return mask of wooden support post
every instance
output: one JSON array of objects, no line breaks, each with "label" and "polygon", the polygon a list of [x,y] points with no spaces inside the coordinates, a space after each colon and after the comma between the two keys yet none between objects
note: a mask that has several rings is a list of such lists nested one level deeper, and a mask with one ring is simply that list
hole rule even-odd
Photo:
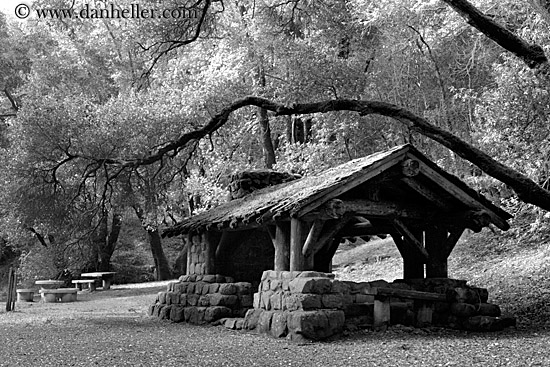
[{"label": "wooden support post", "polygon": [[398,233],[390,233],[403,258],[403,279],[413,279],[424,278],[424,265],[422,260],[417,256],[415,254],[414,250],[411,250],[411,245]]},{"label": "wooden support post", "polygon": [[429,260],[426,265],[426,278],[448,278],[447,251],[446,247],[447,235],[447,229],[440,227],[432,227],[425,230],[425,243],[426,249],[429,254]]},{"label": "wooden support post", "polygon": [[276,222],[275,235],[273,242],[275,250],[274,261],[274,271],[286,271],[290,270],[290,222],[280,222]]},{"label": "wooden support post", "polygon": [[302,249],[308,234],[308,228],[307,223],[297,218],[291,218],[290,249],[290,271],[300,271],[304,270],[304,257],[302,251]]},{"label": "wooden support post", "polygon": [[314,256],[317,249],[316,247],[322,231],[325,220],[321,219],[316,219],[313,223],[310,229],[302,249],[302,253],[304,257],[304,270],[313,270],[314,266]]}]

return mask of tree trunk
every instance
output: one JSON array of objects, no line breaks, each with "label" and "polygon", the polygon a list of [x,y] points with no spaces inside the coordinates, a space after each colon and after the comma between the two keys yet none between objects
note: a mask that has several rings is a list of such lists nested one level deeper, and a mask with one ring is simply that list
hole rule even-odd
[{"label": "tree trunk", "polygon": [[147,235],[150,245],[151,252],[154,260],[156,272],[156,280],[166,280],[171,279],[172,274],[170,268],[169,263],[163,250],[161,237],[157,227],[153,227],[147,223],[143,209],[139,205],[134,205],[134,210],[143,227],[147,233]]},{"label": "tree trunk", "polygon": [[258,120],[260,124],[262,139],[261,137],[264,156],[265,167],[271,169],[276,162],[276,158],[273,143],[271,136],[271,132],[269,124],[269,121],[266,109],[260,107],[258,110]]},{"label": "tree trunk", "polygon": [[98,271],[110,271],[111,269],[110,261],[113,254],[116,248],[117,243],[119,235],[122,225],[122,215],[118,213],[113,214],[113,215],[110,233],[106,237],[103,247],[99,248],[99,252],[98,254],[99,258]]},{"label": "tree trunk", "polygon": [[152,254],[154,259],[156,271],[156,280],[169,280],[172,276],[168,260],[167,259],[163,250],[161,237],[158,228],[150,229],[146,229],[149,241]]}]

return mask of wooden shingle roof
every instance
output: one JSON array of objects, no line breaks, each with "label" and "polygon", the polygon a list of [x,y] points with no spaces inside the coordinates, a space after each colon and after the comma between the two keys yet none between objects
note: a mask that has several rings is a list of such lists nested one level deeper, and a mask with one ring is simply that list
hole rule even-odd
[{"label": "wooden shingle roof", "polygon": [[185,219],[178,224],[164,231],[163,236],[172,236],[189,233],[198,233],[213,229],[219,230],[244,227],[256,224],[264,224],[290,217],[299,217],[317,208],[329,200],[364,183],[406,159],[412,157],[420,161],[429,176],[438,176],[434,180],[447,187],[450,195],[457,196],[458,200],[466,201],[466,205],[474,209],[481,208],[489,212],[494,223],[502,229],[507,229],[506,220],[512,216],[496,206],[456,177],[444,171],[410,144],[406,144],[381,152],[353,160],[311,176],[258,190],[242,198],[228,202],[202,213]]}]

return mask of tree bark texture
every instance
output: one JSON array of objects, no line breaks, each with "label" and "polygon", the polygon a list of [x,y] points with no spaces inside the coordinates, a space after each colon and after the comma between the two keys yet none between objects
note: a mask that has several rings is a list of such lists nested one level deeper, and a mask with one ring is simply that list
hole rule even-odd
[{"label": "tree bark texture", "polygon": [[171,272],[170,268],[169,263],[163,250],[161,236],[159,232],[158,228],[146,224],[146,220],[144,212],[142,208],[136,205],[135,204],[134,210],[138,218],[141,222],[143,227],[147,233],[148,238],[152,255],[154,260],[156,272],[156,280],[166,280],[171,279]]}]

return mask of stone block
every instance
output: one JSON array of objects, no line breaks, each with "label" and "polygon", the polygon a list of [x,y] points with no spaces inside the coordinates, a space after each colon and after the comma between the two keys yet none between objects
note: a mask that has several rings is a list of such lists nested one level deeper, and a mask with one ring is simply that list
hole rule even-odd
[{"label": "stone block", "polygon": [[479,331],[483,332],[490,331],[500,331],[504,329],[504,324],[501,318],[488,316],[484,316],[478,315],[479,316],[474,316],[467,319],[467,321],[464,325],[465,328],[470,331]]},{"label": "stone block", "polygon": [[164,319],[170,319],[170,314],[172,307],[172,305],[166,305],[160,309],[159,314],[159,318]]},{"label": "stone block", "polygon": [[484,288],[473,287],[469,287],[473,290],[472,291],[476,293],[478,301],[476,302],[479,303],[487,303],[489,295],[488,290]]},{"label": "stone block", "polygon": [[360,294],[360,293],[354,295],[354,303],[373,303],[374,301],[374,296],[372,295]]},{"label": "stone block", "polygon": [[261,282],[262,282],[267,279],[268,279],[269,275],[269,271],[267,270],[268,271],[263,271],[261,278]]},{"label": "stone block", "polygon": [[[203,275],[201,274],[199,275],[198,273],[196,276],[195,282],[202,282],[203,278]],[[201,262],[202,264],[202,261]]]},{"label": "stone block", "polygon": [[268,270],[263,273],[267,273],[266,275],[266,279],[277,280],[275,279],[280,279],[280,272],[278,271],[272,270]]},{"label": "stone block", "polygon": [[317,310],[319,311],[303,311],[287,312],[287,325],[289,332],[296,334],[300,334],[306,338],[316,340],[323,339],[331,335],[328,317],[323,311]]},{"label": "stone block", "polygon": [[272,315],[271,322],[271,335],[277,338],[284,337],[288,334],[287,324],[287,316],[285,312],[281,311],[277,311]]},{"label": "stone block", "polygon": [[290,291],[290,289],[289,284],[291,280],[289,279],[283,279],[282,282],[282,290],[285,291]]},{"label": "stone block", "polygon": [[259,332],[264,333],[269,333],[271,328],[271,320],[274,313],[273,311],[265,311],[260,315],[257,326]]},{"label": "stone block", "polygon": [[199,298],[198,303],[197,305],[201,307],[206,307],[210,306],[210,295],[201,295]]},{"label": "stone block", "polygon": [[199,294],[204,295],[209,294],[210,286],[212,284],[206,283],[202,283],[201,293]]},{"label": "stone block", "polygon": [[225,327],[231,330],[235,330],[236,328],[237,322],[237,318],[228,318],[224,320],[223,325]]},{"label": "stone block", "polygon": [[236,328],[238,330],[242,330],[244,327],[244,318],[242,317],[240,317],[236,319],[235,329]]},{"label": "stone block", "polygon": [[499,306],[494,304],[486,303],[481,303],[477,305],[476,306],[478,315],[487,316],[497,317],[501,316],[501,310]]},{"label": "stone block", "polygon": [[261,315],[264,311],[259,309],[254,308],[247,311],[245,316],[244,321],[243,329],[248,330],[252,330],[256,328],[260,317]]},{"label": "stone block", "polygon": [[289,280],[289,281],[295,278],[293,272],[287,271],[281,271],[280,274],[280,279],[285,280]]},{"label": "stone block", "polygon": [[169,282],[167,285],[167,289],[166,287],[167,292],[171,292],[173,291],[174,283],[176,282]]},{"label": "stone block", "polygon": [[471,288],[455,287],[457,288],[452,288],[447,290],[447,297],[450,302],[464,303],[475,304],[482,303],[482,295],[478,291]]},{"label": "stone block", "polygon": [[196,283],[192,282],[191,282],[187,284],[186,293],[189,294],[194,294],[195,292],[195,287]]},{"label": "stone block", "polygon": [[322,306],[323,308],[332,309],[342,309],[343,307],[343,295],[339,294],[324,294],[320,297],[322,297]]},{"label": "stone block", "polygon": [[347,284],[341,281],[336,280],[332,282],[331,293],[337,294],[341,294],[350,293],[350,286]]},{"label": "stone block", "polygon": [[196,270],[195,272],[195,263],[193,263],[191,262],[188,267],[188,272],[191,274],[195,274]]},{"label": "stone block", "polygon": [[303,277],[301,278],[297,278],[293,280],[289,283],[290,293],[310,293],[321,294],[330,293],[332,287],[332,283],[330,279],[326,278],[319,278],[309,277],[307,278]]},{"label": "stone block", "polygon": [[387,281],[383,280],[374,280],[376,281],[369,282],[370,287],[389,287],[390,282],[389,284]]},{"label": "stone block", "polygon": [[215,280],[216,283],[225,283],[226,281],[226,277],[222,275],[218,274],[216,274],[215,277],[216,277]]},{"label": "stone block", "polygon": [[186,294],[180,294],[179,299],[179,304],[183,306],[187,306],[188,305],[187,300],[188,295]]},{"label": "stone block", "polygon": [[271,281],[269,278],[264,280],[259,284],[259,290],[263,292],[263,291],[267,291],[270,290],[270,285]]},{"label": "stone block", "polygon": [[233,277],[227,276],[225,278],[225,282],[228,283],[234,283],[235,281]]},{"label": "stone block", "polygon": [[274,279],[270,281],[270,290],[274,291],[275,292],[282,290],[282,281],[277,279]]},{"label": "stone block", "polygon": [[166,292],[158,292],[157,297],[157,301],[161,304],[166,304]]},{"label": "stone block", "polygon": [[191,306],[196,306],[198,305],[198,301],[200,297],[199,295],[195,294],[187,294],[187,304]]},{"label": "stone block", "polygon": [[208,291],[210,294],[215,293],[217,293],[219,289],[220,283],[212,283],[209,285],[209,289]]},{"label": "stone block", "polygon": [[299,278],[328,278],[327,273],[318,272],[314,271],[302,271],[296,276]]},{"label": "stone block", "polygon": [[187,275],[183,275],[181,276],[180,276],[178,280],[181,282],[188,282],[189,276]]},{"label": "stone block", "polygon": [[174,285],[174,292],[179,293],[179,294],[186,293],[187,284],[188,283],[180,282]]},{"label": "stone block", "polygon": [[192,318],[195,319],[198,317],[193,315],[197,313],[198,313],[197,308],[193,306],[189,306],[191,307],[185,307],[184,310],[184,318],[186,322],[192,322],[190,321]]},{"label": "stone block", "polygon": [[228,317],[231,315],[231,309],[228,308],[223,306],[212,306],[214,307],[210,307],[206,308],[204,316],[204,320],[207,322],[212,322],[223,318]]},{"label": "stone block", "polygon": [[266,310],[270,310],[271,308],[270,300],[271,296],[274,293],[271,291],[266,291],[261,293],[261,307],[259,307]]},{"label": "stone block", "polygon": [[239,299],[241,307],[248,308],[253,307],[253,299],[252,295],[249,294],[239,295]]},{"label": "stone block", "polygon": [[253,308],[257,309],[261,309],[262,308],[261,297],[261,293],[259,292],[253,294]]},{"label": "stone block", "polygon": [[283,308],[283,300],[282,293],[280,292],[274,292],[270,297],[270,309],[273,310],[282,310]]},{"label": "stone block", "polygon": [[188,276],[188,280],[186,281],[191,282],[195,282],[197,278],[197,275],[195,274],[191,274],[189,275]]},{"label": "stone block", "polygon": [[234,283],[234,287],[235,286],[237,290],[236,293],[239,295],[250,295],[253,293],[252,290],[252,284],[248,282],[237,282],[239,283]]},{"label": "stone block", "polygon": [[476,315],[477,313],[476,307],[474,305],[466,303],[452,303],[450,306],[450,313],[458,317],[470,317]]},{"label": "stone block", "polygon": [[[200,282],[196,282],[194,285],[194,293],[200,295],[202,294],[203,285],[206,283]],[[206,284],[206,287],[209,288],[209,284]]]},{"label": "stone block", "polygon": [[283,299],[284,303],[283,309],[291,311],[302,310],[311,310],[320,309],[322,306],[322,296],[315,294],[306,294],[298,293],[294,294],[290,293],[285,295]]},{"label": "stone block", "polygon": [[225,283],[227,284],[220,284],[220,286],[218,292],[223,295],[233,295],[237,293],[237,288],[234,284],[230,283]]},{"label": "stone block", "polygon": [[184,317],[184,307],[180,305],[173,305],[170,314],[170,320],[177,323],[182,322],[185,320]]},{"label": "stone block", "polygon": [[213,306],[226,306],[230,308],[232,308],[238,304],[238,296],[234,295],[223,295],[219,293],[215,293],[217,294],[212,294],[208,297],[210,297],[210,304]]},{"label": "stone block", "polygon": [[209,274],[207,275],[203,275],[202,280],[203,282],[210,283],[215,283],[216,281],[216,275]]},{"label": "stone block", "polygon": [[166,297],[166,303],[170,305],[175,304],[179,304],[180,302],[180,294],[175,292],[167,292]]},{"label": "stone block", "polygon": [[159,317],[160,313],[162,309],[165,305],[157,303],[154,307],[153,314],[152,316],[157,317]]}]

